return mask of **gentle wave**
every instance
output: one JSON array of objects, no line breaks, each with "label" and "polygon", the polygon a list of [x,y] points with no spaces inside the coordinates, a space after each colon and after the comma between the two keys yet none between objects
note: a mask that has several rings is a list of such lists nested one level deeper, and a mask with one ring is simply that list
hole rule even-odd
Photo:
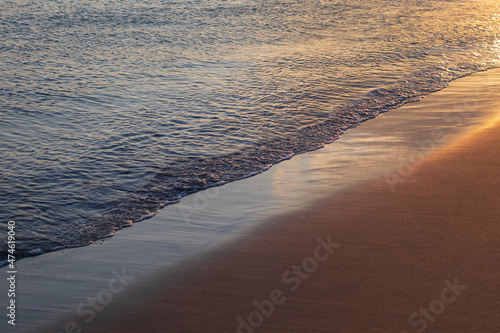
[{"label": "gentle wave", "polygon": [[[500,4],[494,1],[390,1],[346,0],[266,2],[262,1],[143,2],[128,0],[118,3],[105,0],[97,4],[92,1],[27,3],[16,1],[0,4],[0,69],[3,77],[0,82],[1,178],[0,224],[4,227],[9,219],[17,222],[19,233],[17,255],[21,257],[37,255],[62,248],[87,245],[120,229],[153,216],[165,205],[176,203],[184,196],[214,186],[253,176],[292,156],[319,148],[337,139],[344,131],[369,119],[445,87],[451,80],[499,65]],[[6,249],[3,241],[1,251],[5,257]]]}]

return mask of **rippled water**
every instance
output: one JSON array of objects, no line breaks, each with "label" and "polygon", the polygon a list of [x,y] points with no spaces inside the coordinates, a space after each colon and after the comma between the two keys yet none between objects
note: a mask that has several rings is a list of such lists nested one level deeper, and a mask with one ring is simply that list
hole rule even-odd
[{"label": "rippled water", "polygon": [[[476,71],[498,66],[500,47],[500,4],[496,1],[436,1],[304,0],[264,1],[256,0],[142,1],[134,0],[114,1],[64,0],[39,2],[14,0],[0,2],[0,155],[0,222],[4,231],[8,220],[16,220],[18,233],[17,256],[29,256],[63,247],[84,245],[154,213],[163,205],[174,202],[184,195],[260,172],[284,158],[319,147],[336,139],[346,129],[372,117],[446,86],[449,81]],[[7,245],[3,241],[1,247],[4,259]]]}]

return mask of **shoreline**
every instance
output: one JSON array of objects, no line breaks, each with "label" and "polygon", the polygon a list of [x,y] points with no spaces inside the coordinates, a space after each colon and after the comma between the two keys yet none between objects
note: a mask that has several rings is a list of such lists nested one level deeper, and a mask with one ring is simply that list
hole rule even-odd
[{"label": "shoreline", "polygon": [[[412,166],[411,172],[397,168],[373,181],[361,183],[341,193],[314,202],[306,208],[275,216],[225,245],[213,248],[201,256],[195,257],[174,269],[167,267],[152,276],[132,282],[136,287],[116,295],[112,304],[102,309],[86,326],[82,326],[83,332],[161,332],[288,332],[414,332],[428,330],[447,332],[496,331],[500,325],[500,319],[496,311],[500,306],[500,289],[494,264],[498,261],[500,228],[498,224],[500,178],[498,173],[500,140],[500,121],[463,135],[445,148],[434,148],[435,152]],[[72,321],[70,316],[53,323],[50,329],[59,328]],[[389,176],[396,174],[401,178],[397,183]]]},{"label": "shoreline", "polygon": [[[171,332],[336,332],[385,331],[412,332],[429,328],[441,332],[485,332],[499,328],[500,287],[497,283],[498,270],[493,267],[498,262],[500,227],[498,223],[500,178],[498,173],[500,141],[500,123],[476,131],[427,159],[392,192],[384,178],[351,190],[348,194],[331,197],[304,211],[274,218],[259,231],[242,240],[235,246],[216,250],[211,259],[188,269],[181,280],[170,286],[163,284],[159,275],[151,285],[126,296],[126,300],[134,305],[103,312],[84,332],[159,332],[166,328]],[[149,297],[144,297],[144,290],[149,291]]]},{"label": "shoreline", "polygon": [[[260,175],[213,189],[219,192],[204,191],[185,199],[194,202],[210,199],[207,206],[185,205],[189,219],[186,223],[186,215],[175,205],[167,207],[152,219],[134,226],[134,231],[125,230],[109,239],[85,248],[70,249],[24,260],[19,263],[25,273],[20,276],[23,287],[20,301],[32,308],[23,308],[21,313],[33,315],[30,324],[48,319],[52,330],[63,332],[66,315],[59,314],[66,311],[74,317],[76,308],[90,298],[97,296],[116,275],[112,271],[121,274],[125,268],[130,281],[123,293],[113,294],[114,300],[103,312],[97,311],[94,325],[107,318],[106,311],[118,311],[114,304],[127,304],[123,297],[133,297],[136,285],[158,270],[165,273],[155,276],[151,296],[159,288],[166,288],[165,279],[173,282],[217,257],[224,254],[217,251],[231,251],[253,237],[257,231],[274,225],[270,216],[281,217],[285,214],[297,214],[332,195],[351,191],[390,171],[399,172],[402,158],[406,162],[414,151],[423,157],[438,150],[444,145],[467,132],[482,126],[498,109],[497,89],[500,84],[500,69],[475,74],[451,83],[450,87],[430,95],[423,100],[383,114],[348,131],[338,140],[323,149],[297,156]],[[442,138],[422,147],[419,143],[431,137],[434,131],[442,131]],[[48,331],[40,322],[29,331]],[[39,312],[46,307],[50,307],[50,319]],[[84,316],[77,316],[76,321],[85,327]],[[279,277],[275,279],[279,287],[281,283]],[[231,219],[234,224],[224,224]],[[180,313],[173,311],[180,316],[189,315]],[[170,228],[165,231],[166,222]],[[54,294],[55,289],[62,292]]]}]

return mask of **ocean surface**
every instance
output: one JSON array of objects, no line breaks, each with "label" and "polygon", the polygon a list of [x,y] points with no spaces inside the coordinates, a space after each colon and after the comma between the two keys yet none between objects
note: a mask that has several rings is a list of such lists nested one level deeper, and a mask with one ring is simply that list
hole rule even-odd
[{"label": "ocean surface", "polygon": [[163,206],[176,203],[185,195],[257,174],[294,155],[319,148],[335,140],[350,127],[445,87],[451,80],[500,65],[500,1],[410,0],[303,0],[263,1],[257,0],[141,1],[135,0],[109,1],[69,0],[47,1],[0,0],[0,252],[0,262],[7,257],[7,222],[16,221],[16,258],[21,258],[69,247],[83,246],[154,215]]}]

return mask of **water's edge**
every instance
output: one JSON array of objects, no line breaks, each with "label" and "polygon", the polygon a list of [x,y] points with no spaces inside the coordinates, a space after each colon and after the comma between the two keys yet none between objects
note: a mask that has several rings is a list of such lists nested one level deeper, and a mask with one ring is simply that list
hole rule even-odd
[{"label": "water's edge", "polygon": [[[314,201],[329,193],[332,187],[345,188],[395,170],[401,165],[401,158],[407,163],[415,158],[415,152],[421,153],[420,142],[426,142],[437,132],[457,135],[470,126],[478,126],[488,118],[479,93],[495,96],[500,80],[500,71],[494,70],[474,75],[463,80],[475,80],[478,86],[470,89],[469,94],[479,94],[468,99],[462,95],[463,91],[453,94],[453,89],[444,89],[418,103],[409,104],[393,112],[389,112],[346,132],[340,139],[322,149],[299,155],[256,176],[204,191],[185,197],[179,204],[167,206],[154,218],[145,223],[137,224],[134,232],[121,232],[111,239],[95,243],[91,246],[57,251],[33,258],[26,258],[18,263],[19,300],[19,330],[56,314],[85,304],[85,299],[95,296],[115,276],[113,272],[123,272],[132,279],[147,274],[157,267],[176,264],[192,256],[235,236],[244,236],[247,230],[266,217],[280,212],[298,208],[306,202]],[[437,95],[445,97],[443,104],[452,100],[459,104],[441,105],[437,111],[426,110],[435,103]],[[429,154],[435,151],[444,142],[434,142],[435,146],[425,144]],[[5,278],[0,284],[1,289],[7,288]],[[81,317],[80,325],[85,325],[85,317]],[[494,73],[495,79],[487,81]]]}]

